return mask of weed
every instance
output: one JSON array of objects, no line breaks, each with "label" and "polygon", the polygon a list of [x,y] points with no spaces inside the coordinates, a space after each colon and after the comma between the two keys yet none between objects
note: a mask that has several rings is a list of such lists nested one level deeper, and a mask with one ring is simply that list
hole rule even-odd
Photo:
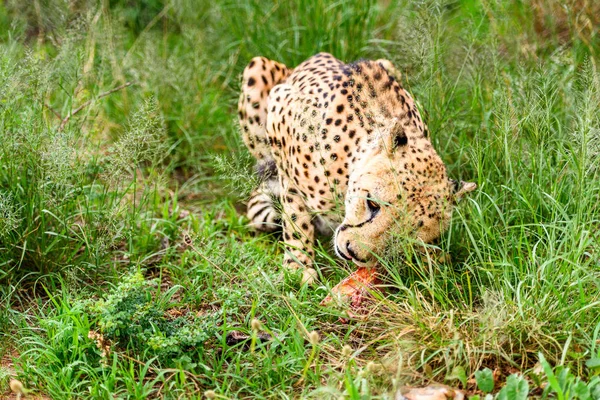
[{"label": "weed", "polygon": [[139,272],[124,279],[106,298],[93,304],[90,309],[91,318],[98,318],[98,326],[103,341],[114,343],[124,349],[131,349],[148,357],[157,357],[168,366],[173,359],[178,360],[192,349],[201,349],[206,341],[214,336],[222,317],[221,313],[215,312],[196,314],[179,311],[171,305],[173,296],[182,288],[174,286],[164,293],[157,293],[158,281],[146,281]]}]

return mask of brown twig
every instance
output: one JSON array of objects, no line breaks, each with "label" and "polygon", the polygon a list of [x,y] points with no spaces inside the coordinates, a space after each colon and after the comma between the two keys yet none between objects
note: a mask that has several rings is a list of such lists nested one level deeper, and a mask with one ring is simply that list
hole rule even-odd
[{"label": "brown twig", "polygon": [[74,110],[68,115],[62,119],[61,123],[58,129],[59,132],[62,131],[72,116],[78,113],[83,109],[93,102],[94,100],[98,100],[120,90],[132,85],[132,82],[128,82],[118,86],[97,96],[96,98],[88,100],[82,104]]},{"label": "brown twig", "polygon": [[59,120],[62,120],[64,118],[61,115],[48,104],[44,104],[46,108],[52,112]]},{"label": "brown twig", "polygon": [[232,279],[230,275],[228,274],[222,269],[213,261],[209,258],[192,244],[192,245],[188,246],[190,247],[207,262],[216,269],[218,270],[231,281]]}]

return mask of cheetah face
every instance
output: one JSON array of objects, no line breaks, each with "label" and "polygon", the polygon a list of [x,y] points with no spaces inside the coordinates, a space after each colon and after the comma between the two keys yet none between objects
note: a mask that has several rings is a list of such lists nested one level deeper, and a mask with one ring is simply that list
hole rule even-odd
[{"label": "cheetah face", "polygon": [[407,139],[405,135],[399,140],[395,137],[384,139],[384,145],[376,146],[363,163],[356,168],[350,178],[345,204],[345,217],[341,225],[336,229],[334,240],[336,253],[342,258],[353,261],[360,266],[374,266],[386,243],[392,234],[415,238],[429,244],[439,237],[449,224],[454,202],[467,192],[473,191],[477,186],[473,183],[465,183],[459,184],[447,178],[445,166],[431,145],[417,139]]}]

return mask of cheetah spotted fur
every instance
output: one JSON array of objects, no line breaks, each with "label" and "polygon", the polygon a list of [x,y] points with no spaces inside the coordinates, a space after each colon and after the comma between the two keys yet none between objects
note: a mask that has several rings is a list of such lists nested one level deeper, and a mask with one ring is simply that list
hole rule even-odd
[{"label": "cheetah spotted fur", "polygon": [[445,166],[431,144],[427,129],[412,98],[396,79],[400,76],[388,60],[362,60],[348,65],[326,53],[318,53],[292,70],[281,63],[261,57],[254,57],[244,70],[238,115],[244,142],[257,161],[257,171],[263,180],[248,202],[248,216],[252,226],[261,231],[272,231],[282,226],[285,248],[284,264],[293,269],[302,269],[304,281],[311,282],[317,276],[313,268],[315,232],[334,233],[334,247],[337,255],[360,266],[374,266],[392,232],[400,232],[428,243],[438,238],[448,225],[454,202],[464,194],[477,188],[474,183],[457,182],[448,178]]}]

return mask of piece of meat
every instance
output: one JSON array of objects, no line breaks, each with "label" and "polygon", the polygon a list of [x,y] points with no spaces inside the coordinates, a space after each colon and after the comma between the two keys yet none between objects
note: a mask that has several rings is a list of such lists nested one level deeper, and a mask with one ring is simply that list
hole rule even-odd
[{"label": "piece of meat", "polygon": [[339,298],[342,300],[349,300],[351,309],[355,309],[359,307],[364,299],[368,296],[370,291],[374,290],[376,285],[380,283],[376,269],[372,268],[361,267],[343,280],[332,289],[330,294],[320,303],[322,306],[327,305],[332,302],[335,298]]}]

